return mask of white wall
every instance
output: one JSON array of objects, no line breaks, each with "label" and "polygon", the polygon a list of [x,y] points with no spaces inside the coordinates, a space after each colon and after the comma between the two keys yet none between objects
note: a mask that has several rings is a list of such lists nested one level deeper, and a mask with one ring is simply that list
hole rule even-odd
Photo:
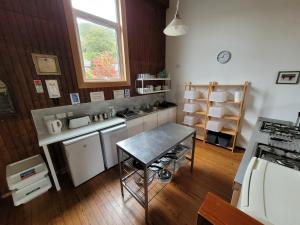
[{"label": "white wall", "polygon": [[[181,0],[180,13],[185,22],[190,27],[187,35],[180,37],[167,37],[166,67],[171,73],[173,90],[168,94],[168,98],[180,104],[183,100],[183,86],[185,82],[191,81],[195,83],[206,83],[210,81],[217,81],[221,83],[241,83],[246,80],[251,81],[251,88],[247,101],[245,119],[242,124],[242,133],[237,144],[244,147],[251,134],[252,130],[258,116],[263,116],[294,121],[300,108],[300,85],[275,85],[278,71],[300,70],[300,0]],[[232,59],[229,63],[224,65],[217,62],[216,57],[221,50],[229,50],[232,54]],[[175,10],[175,0],[171,0],[166,22],[169,22]]]}]

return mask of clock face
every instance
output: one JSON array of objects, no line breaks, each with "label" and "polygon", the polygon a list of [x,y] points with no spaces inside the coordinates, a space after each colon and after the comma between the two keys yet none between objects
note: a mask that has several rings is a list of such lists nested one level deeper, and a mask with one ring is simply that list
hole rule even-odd
[{"label": "clock face", "polygon": [[218,54],[217,58],[218,62],[224,64],[230,61],[231,57],[231,53],[228,51],[222,51]]}]

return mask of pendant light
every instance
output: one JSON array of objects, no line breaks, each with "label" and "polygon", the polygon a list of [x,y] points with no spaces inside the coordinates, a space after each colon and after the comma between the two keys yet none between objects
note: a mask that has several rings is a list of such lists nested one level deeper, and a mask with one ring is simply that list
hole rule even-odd
[{"label": "pendant light", "polygon": [[180,17],[178,12],[179,8],[179,0],[177,2],[177,7],[175,15],[173,19],[167,27],[163,31],[165,35],[170,36],[178,36],[185,35],[187,32],[188,27],[185,25]]}]

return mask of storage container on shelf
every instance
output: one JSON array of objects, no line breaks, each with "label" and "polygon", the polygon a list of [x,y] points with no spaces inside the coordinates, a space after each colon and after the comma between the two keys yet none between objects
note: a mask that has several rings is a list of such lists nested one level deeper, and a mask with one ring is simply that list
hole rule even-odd
[{"label": "storage container on shelf", "polygon": [[208,100],[215,102],[226,102],[228,98],[228,93],[225,91],[213,91],[210,96],[210,99]]},{"label": "storage container on shelf", "polygon": [[219,133],[218,136],[218,142],[220,146],[224,147],[228,147],[230,144],[232,137],[231,135],[222,133]]},{"label": "storage container on shelf", "polygon": [[225,114],[225,108],[223,107],[216,107],[212,106],[214,107],[210,107],[208,113],[209,116],[214,117],[220,118],[224,116]]},{"label": "storage container on shelf", "polygon": [[23,204],[24,204],[35,198],[44,193],[48,191],[52,186],[51,182],[47,174],[46,176],[36,182],[33,183],[23,188],[12,192],[13,202],[14,200],[14,205],[17,206]]},{"label": "storage container on shelf", "polygon": [[195,116],[186,115],[185,117],[184,115],[184,121],[183,123],[187,125],[192,126],[200,122],[200,118]]},{"label": "storage container on shelf", "polygon": [[192,90],[186,90],[184,94],[184,98],[187,99],[198,99],[200,96],[200,91]]},{"label": "storage container on shelf", "polygon": [[41,156],[42,155],[36,155],[26,159],[7,165],[6,170],[6,177],[9,190],[13,190],[20,189],[28,185],[37,181],[42,178],[47,174],[48,174],[48,169],[46,165]]},{"label": "storage container on shelf", "polygon": [[206,141],[211,144],[218,144],[218,134],[220,133],[208,130],[206,134]]},{"label": "storage container on shelf", "polygon": [[216,132],[220,132],[222,129],[224,125],[224,122],[223,121],[219,121],[209,120],[207,123],[206,129],[209,130]]},{"label": "storage container on shelf", "polygon": [[193,113],[199,110],[200,109],[200,105],[195,103],[186,103],[185,102],[183,111],[186,112]]}]

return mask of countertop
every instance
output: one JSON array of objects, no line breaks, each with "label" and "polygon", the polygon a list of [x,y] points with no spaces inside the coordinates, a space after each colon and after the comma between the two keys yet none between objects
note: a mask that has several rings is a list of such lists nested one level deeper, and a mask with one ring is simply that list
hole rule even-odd
[{"label": "countertop", "polygon": [[259,117],[257,121],[252,135],[249,141],[244,154],[242,160],[240,164],[234,180],[235,183],[242,184],[245,172],[252,157],[256,156],[256,147],[257,143],[263,143],[268,144],[269,139],[269,135],[266,133],[260,132],[260,129],[263,121],[276,122],[289,125],[293,125],[293,123],[289,121],[287,121],[272,119],[263,117]]},{"label": "countertop", "polygon": [[97,122],[93,122],[89,125],[82,127],[74,129],[68,129],[62,130],[62,132],[58,134],[52,135],[47,133],[47,134],[38,135],[38,138],[39,146],[42,146],[62,141],[82,135],[96,131],[105,129],[116,125],[121,124],[126,122],[126,120],[122,118],[115,117],[110,119],[102,121]]},{"label": "countertop", "polygon": [[134,119],[148,115],[156,112],[175,107],[178,107],[176,106],[168,106],[170,107],[163,108],[159,108],[155,110],[148,112],[144,112],[140,114],[138,114],[134,117],[128,119],[116,117],[107,120],[95,122],[93,122],[89,125],[82,127],[74,129],[69,129],[65,128],[61,133],[53,135],[46,133],[38,134],[38,140],[39,146],[41,146],[56,143],[62,141],[82,135],[96,131],[101,130],[120,124],[124,123],[128,120]]},{"label": "countertop", "polygon": [[147,166],[151,164],[155,160],[164,154],[172,148],[194,133],[196,130],[193,128],[174,123],[169,123],[154,129],[147,131],[143,132],[128,139],[118,142],[117,145],[126,152],[138,160],[142,163]]},{"label": "countertop", "polygon": [[135,119],[141,117],[146,116],[150,114],[156,113],[160,111],[166,110],[172,108],[177,107],[177,105],[173,105],[175,106],[162,107],[158,107],[158,109],[149,111],[143,111],[142,113],[138,113],[137,111],[137,114],[131,117],[125,119],[127,120],[127,121]]}]

